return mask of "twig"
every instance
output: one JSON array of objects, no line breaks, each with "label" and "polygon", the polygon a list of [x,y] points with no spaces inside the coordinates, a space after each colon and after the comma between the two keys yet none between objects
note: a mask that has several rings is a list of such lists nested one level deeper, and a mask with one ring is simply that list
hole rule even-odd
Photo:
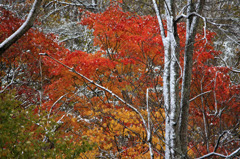
[{"label": "twig", "polygon": [[229,155],[226,156],[218,153],[214,152],[209,153],[203,156],[198,158],[199,159],[203,159],[208,158],[212,156],[219,156],[227,159],[231,159],[239,155],[240,153],[240,146],[238,149],[233,152]]},{"label": "twig", "polygon": [[19,69],[21,65],[20,64],[14,72],[13,71],[13,76],[10,83],[5,87],[4,88],[4,89],[0,91],[0,94],[4,92],[11,84],[12,86],[15,76],[15,72]]},{"label": "twig", "polygon": [[191,102],[197,98],[205,94],[212,92],[212,90],[206,92],[204,92],[196,96],[189,100],[189,102]]},{"label": "twig", "polygon": [[72,67],[72,68],[68,66],[57,60],[51,56],[46,53],[39,53],[39,55],[42,55],[47,56],[58,63],[69,69],[69,71],[70,71],[78,75],[92,84],[96,86],[104,91],[109,93],[114,97],[116,98],[130,108],[139,115],[142,121],[146,131],[148,130],[147,124],[145,120],[142,115],[135,107],[128,103],[120,97],[114,93],[110,90],[103,86],[98,84],[97,83],[90,79],[78,72]]}]

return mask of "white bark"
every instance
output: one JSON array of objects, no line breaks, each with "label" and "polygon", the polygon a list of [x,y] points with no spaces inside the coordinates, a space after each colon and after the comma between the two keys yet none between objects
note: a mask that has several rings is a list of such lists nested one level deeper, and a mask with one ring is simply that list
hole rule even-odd
[{"label": "white bark", "polygon": [[167,38],[165,35],[162,17],[161,16],[155,0],[153,0],[154,7],[157,17],[159,25],[161,35],[164,47],[164,64],[163,83],[163,92],[164,100],[165,118],[165,158],[169,158],[170,156],[170,137],[171,133],[170,121],[170,83],[170,57],[170,40],[169,35]]},{"label": "white bark", "polygon": [[26,21],[24,22],[20,28],[9,37],[3,41],[0,45],[0,56],[14,43],[19,39],[32,27],[37,16],[39,12],[42,0],[35,0],[33,4],[32,9],[30,11]]},{"label": "white bark", "polygon": [[219,156],[223,158],[230,159],[231,159],[240,155],[240,148],[237,149],[229,155],[226,155],[226,156],[222,154],[214,152],[209,153],[203,156],[198,158],[199,159],[203,159],[208,158],[212,156]]},{"label": "white bark", "polygon": [[[189,99],[189,92],[191,80],[193,47],[197,24],[199,15],[202,18],[198,13],[201,9],[201,8],[205,0],[198,0],[197,12],[193,12],[193,4],[192,0],[188,0],[187,6],[183,7],[187,9],[187,16],[182,14],[177,19],[175,9],[175,0],[165,0],[164,4],[165,4],[164,8],[167,28],[168,29],[164,30],[162,17],[161,16],[155,0],[153,0],[153,4],[157,17],[159,24],[160,32],[162,37],[164,49],[164,62],[163,85],[163,90],[165,113],[165,158],[169,159],[172,158],[183,158],[187,156],[187,127],[188,121]],[[186,18],[187,20],[186,39],[185,46],[184,65],[182,89],[181,104],[179,101],[179,73],[180,69],[179,60],[179,52],[180,46],[176,23],[182,18]],[[165,36],[165,31],[167,33]]]},{"label": "white bark", "polygon": [[149,97],[149,88],[147,88],[146,95],[146,100],[147,110],[148,116],[147,114],[148,118],[147,116],[148,122],[147,137],[147,141],[149,146],[150,158],[153,159],[154,157],[153,149],[152,144],[152,130],[151,132],[152,128],[151,123],[151,119],[150,112],[151,114],[149,107],[148,101]]}]

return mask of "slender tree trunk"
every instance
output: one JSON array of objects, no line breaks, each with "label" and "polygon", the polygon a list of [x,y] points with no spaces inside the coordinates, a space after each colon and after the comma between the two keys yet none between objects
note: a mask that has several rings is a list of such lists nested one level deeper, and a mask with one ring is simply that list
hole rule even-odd
[{"label": "slender tree trunk", "polygon": [[[165,5],[164,7],[167,29],[165,30],[163,26],[163,20],[160,14],[155,0],[153,0],[154,8],[156,12],[158,20],[164,47],[164,54],[165,58],[163,80],[163,90],[165,113],[166,120],[165,123],[165,158],[170,159],[187,158],[187,127],[188,123],[190,88],[192,69],[192,61],[194,45],[194,41],[199,17],[198,19],[197,15],[201,10],[205,0],[200,0],[193,2],[193,0],[188,0],[186,5],[183,10],[183,13],[187,8],[187,15],[183,14],[181,16],[187,19],[186,37],[184,57],[184,65],[182,79],[181,100],[179,97],[179,91],[180,93],[179,84],[180,77],[179,73],[180,69],[181,69],[179,59],[180,48],[179,39],[177,32],[177,23],[180,19],[177,19],[175,10],[176,6],[176,0],[164,0]],[[196,14],[192,14],[195,12]]]},{"label": "slender tree trunk", "polygon": [[174,0],[166,0],[164,8],[165,8],[165,15],[167,28],[166,35],[165,34],[163,25],[163,21],[160,14],[155,0],[153,0],[154,7],[157,15],[158,20],[164,47],[164,63],[163,86],[164,105],[165,109],[165,158],[168,159],[175,158],[179,158],[179,151],[181,150],[179,142],[178,127],[179,105],[179,85],[178,81],[179,75],[179,40],[177,32],[177,27],[175,23],[175,11]]},{"label": "slender tree trunk", "polygon": [[164,80],[164,94],[166,113],[166,132],[165,137],[166,143],[165,158],[173,158],[174,155],[175,159],[179,154],[180,149],[178,132],[178,127],[179,105],[179,85],[178,81],[179,75],[179,38],[177,32],[177,27],[174,22],[175,21],[174,0],[167,0],[164,8],[168,8],[165,15],[166,16],[167,26],[167,42],[164,43],[165,51],[165,57]]},{"label": "slender tree trunk", "polygon": [[179,131],[181,148],[181,152],[186,159],[187,157],[187,143],[188,145],[187,136],[188,117],[189,115],[189,104],[190,90],[192,71],[193,55],[195,39],[199,18],[198,16],[189,16],[192,12],[196,11],[197,13],[201,13],[203,5],[205,4],[204,0],[198,0],[197,5],[197,6],[194,10],[194,8],[192,0],[188,0],[187,7],[188,5],[187,12],[187,18],[188,16],[186,23],[186,37],[184,55],[184,62],[182,82],[181,97],[180,109],[181,109],[179,121],[180,121],[179,126]]},{"label": "slender tree trunk", "polygon": [[169,54],[170,51],[169,40],[165,41],[165,44],[166,42],[164,49],[165,56],[164,61],[164,67],[163,84],[163,94],[164,98],[165,116],[165,149],[166,149],[165,153],[165,157],[168,156],[170,156],[170,133],[171,135],[170,126],[170,114],[171,110],[170,103],[170,58]]}]

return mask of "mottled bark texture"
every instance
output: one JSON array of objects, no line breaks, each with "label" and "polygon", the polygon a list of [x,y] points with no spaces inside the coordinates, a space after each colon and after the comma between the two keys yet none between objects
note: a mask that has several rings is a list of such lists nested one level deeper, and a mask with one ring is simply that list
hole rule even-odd
[{"label": "mottled bark texture", "polygon": [[[186,6],[184,6],[183,13],[177,17],[175,14],[181,12],[176,10],[176,0],[165,0],[165,4],[164,8],[159,8],[164,10],[167,29],[164,31],[162,15],[161,16],[155,0],[153,0],[154,8],[156,12],[158,20],[164,47],[165,62],[164,66],[163,83],[163,91],[165,111],[166,116],[165,127],[165,158],[168,159],[187,158],[187,132],[189,104],[191,78],[192,72],[192,61],[194,46],[194,41],[198,24],[199,18],[197,15],[201,13],[202,8],[204,4],[204,0],[192,1],[194,0],[188,0]],[[177,31],[177,23],[181,18],[185,18],[187,27],[186,30],[186,38],[184,54],[184,68],[180,67],[179,56],[180,50],[179,37]],[[181,77],[182,79],[182,87],[180,91],[179,87],[179,82]],[[180,76],[179,72],[183,68],[183,74]],[[179,93],[181,90],[181,97],[179,97]]]}]

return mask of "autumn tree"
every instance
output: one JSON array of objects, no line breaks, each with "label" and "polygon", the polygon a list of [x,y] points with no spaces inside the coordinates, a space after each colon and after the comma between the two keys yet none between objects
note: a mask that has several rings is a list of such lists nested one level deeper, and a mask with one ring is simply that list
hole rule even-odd
[{"label": "autumn tree", "polygon": [[[77,77],[73,78],[75,82],[74,86],[64,81],[69,81],[68,71],[61,73],[61,78],[49,89],[50,93],[52,89],[59,85],[58,89],[52,94],[56,96],[64,95],[64,93],[71,91],[77,96],[76,92],[82,90],[81,93],[86,96],[88,101],[92,103],[91,106],[94,109],[89,112],[95,112],[101,116],[97,118],[94,122],[97,122],[99,118],[107,117],[108,120],[104,120],[104,122],[110,122],[109,116],[114,120],[121,121],[120,116],[113,116],[112,113],[114,114],[109,107],[113,99],[108,97],[98,89],[102,89],[111,95],[111,91],[114,92],[113,96],[117,97],[117,99],[127,101],[127,107],[132,105],[136,108],[140,110],[145,106],[141,104],[146,100],[140,97],[146,94],[144,90],[148,90],[148,87],[156,89],[154,89],[157,96],[153,98],[158,99],[152,102],[156,102],[156,106],[164,108],[161,104],[157,102],[159,99],[161,102],[161,93],[162,79],[157,79],[162,76],[161,69],[163,66],[163,50],[161,38],[157,36],[158,28],[156,27],[157,21],[148,16],[144,17],[133,16],[129,13],[123,13],[119,7],[113,7],[101,14],[94,14],[88,13],[87,18],[81,23],[94,29],[95,41],[95,45],[99,45],[101,49],[100,53],[109,60],[103,58],[99,59],[95,56],[89,55],[78,52],[70,53],[68,58],[59,62],[61,67],[57,68],[53,68],[53,72],[60,70],[64,67],[66,67],[87,81],[84,82],[85,88],[77,87],[77,89],[75,84],[82,86],[78,81]],[[214,51],[210,44],[214,34],[208,31],[202,34],[196,34],[197,41],[195,45],[195,63],[194,67],[197,71],[198,66],[208,64],[204,61],[210,61],[214,56],[218,56],[220,52]],[[184,33],[186,30],[184,23],[180,23],[178,31],[180,40],[180,48],[184,48],[184,40],[186,37]],[[76,104],[73,108],[82,115],[78,116],[78,119],[85,120],[81,117],[84,116],[88,118],[84,119],[90,122],[93,117],[87,117],[82,110],[78,109]],[[152,128],[154,131],[152,137],[161,138],[156,130],[160,128],[155,128],[159,123],[152,122]],[[208,89],[207,92],[199,92],[194,95],[193,92],[191,101],[210,92]],[[156,148],[153,140],[144,141],[153,145],[152,150],[156,152],[161,152],[162,150]],[[178,65],[183,66],[183,59],[184,49],[179,52],[181,58]],[[58,91],[63,89],[58,82],[68,84],[63,88],[68,88],[68,90],[64,89],[63,92]],[[116,145],[118,151],[122,151],[118,141]],[[106,124],[102,123],[102,124],[111,128],[113,123]],[[130,70],[122,69],[130,64]],[[108,69],[103,67],[104,65],[98,62],[104,63],[104,60]],[[122,74],[124,70],[128,70],[131,72]],[[86,100],[82,97],[76,100],[79,101]],[[141,80],[145,81],[146,86],[141,84]],[[151,105],[151,110],[153,112],[155,106]],[[117,83],[118,87],[112,85],[112,83]],[[139,84],[135,83],[137,78],[140,83]],[[99,113],[98,111],[100,107],[100,112],[104,110],[104,113]],[[112,133],[117,133],[109,131],[108,137]],[[100,101],[96,102],[96,98],[100,98]],[[111,21],[113,16],[116,21]],[[129,78],[132,82],[128,85]],[[113,106],[118,107],[118,104],[113,104]],[[200,40],[205,36],[206,40]],[[157,75],[155,71],[161,71]],[[161,83],[153,83],[158,80]],[[112,145],[110,150],[114,152]],[[94,79],[97,83],[92,82],[92,79]],[[146,82],[149,78],[151,83]],[[45,54],[48,56],[52,58],[50,54]],[[146,70],[147,72],[141,72],[141,70]],[[135,91],[143,93],[140,94],[136,93]],[[156,118],[152,114],[151,118]],[[139,119],[144,123],[144,119]],[[101,147],[109,149],[111,147]],[[208,44],[204,43],[207,39]],[[86,91],[87,86],[90,90]],[[126,127],[131,130],[132,127]],[[151,151],[150,145],[148,150]],[[155,21],[155,25],[151,24]],[[137,70],[135,74],[135,66]],[[199,88],[199,84],[195,85]],[[93,94],[89,93],[93,90]],[[162,109],[158,109],[160,110],[162,115]],[[105,110],[109,113],[105,114]],[[103,117],[101,114],[107,115]],[[146,133],[149,129],[145,129]],[[87,58],[88,60],[84,59],[83,57]],[[106,69],[104,71],[100,69]],[[93,106],[99,106],[96,108]],[[114,109],[116,112],[118,109]],[[93,83],[94,87],[91,86]],[[104,80],[105,77],[107,81]],[[237,93],[237,91],[232,92]]]},{"label": "autumn tree", "polygon": [[25,22],[19,27],[17,31],[2,42],[1,41],[0,48],[0,55],[4,52],[14,43],[24,35],[32,26],[35,21],[36,18],[40,10],[40,8],[42,0],[35,0],[27,18]]},{"label": "autumn tree", "polygon": [[[168,158],[182,158],[187,157],[187,131],[189,108],[189,101],[192,71],[193,58],[193,54],[196,32],[197,34],[197,28],[200,24],[200,19],[203,23],[204,35],[204,39],[207,44],[206,33],[206,18],[202,14],[203,8],[206,7],[206,2],[204,0],[194,1],[190,0],[186,1],[184,6],[181,10],[177,10],[176,4],[174,0],[165,1],[163,8],[159,8],[155,0],[153,0],[154,7],[157,15],[162,38],[163,38],[163,42],[165,57],[165,62],[163,80],[164,84],[163,85],[164,89],[163,96],[164,94],[165,112],[170,115],[166,117],[166,125],[165,140],[166,144],[165,157]],[[182,69],[180,65],[179,59],[180,47],[179,36],[177,32],[177,23],[182,19],[186,19],[186,36],[184,52],[184,64]],[[164,29],[163,20],[163,15],[159,11],[159,9],[164,11],[166,21],[167,29]],[[179,78],[182,78],[181,89],[180,91],[179,87]],[[181,91],[181,97],[178,96]]]},{"label": "autumn tree", "polygon": [[[191,0],[178,2],[172,0],[161,2],[153,0],[150,4],[154,9],[157,16],[141,16],[124,11],[114,3],[103,13],[93,13],[80,10],[85,13],[85,19],[80,23],[93,29],[94,43],[99,50],[91,54],[81,51],[72,52],[59,46],[50,40],[45,45],[52,44],[51,49],[37,49],[34,53],[47,56],[43,61],[44,67],[43,71],[49,77],[43,91],[46,97],[40,108],[47,111],[47,118],[62,122],[61,130],[74,136],[76,146],[78,141],[81,142],[82,136],[97,145],[98,149],[82,154],[91,157],[95,156],[102,157],[145,157],[150,155],[151,158],[157,157],[176,158],[198,157],[203,158],[213,155],[219,155],[218,150],[226,150],[230,155],[219,154],[225,157],[234,157],[239,153],[239,149],[235,150],[231,145],[237,145],[235,138],[229,146],[223,145],[223,136],[237,134],[239,95],[239,85],[232,83],[228,72],[239,72],[235,68],[217,67],[214,57],[218,57],[222,53],[214,50],[211,45],[214,34],[206,29],[209,19],[205,18],[202,11],[208,7],[206,1],[202,0],[196,1]],[[62,2],[66,5],[72,5],[70,1]],[[188,136],[188,130],[192,130],[192,136]],[[229,120],[230,114],[237,117]],[[218,139],[214,131],[219,131]],[[202,138],[205,143],[198,143]],[[189,111],[191,116],[188,121]],[[6,58],[9,54],[3,54]],[[48,141],[52,139],[45,137]]]},{"label": "autumn tree", "polygon": [[[43,93],[44,88],[51,77],[48,73],[48,68],[44,66],[43,61],[39,56],[39,52],[50,52],[54,54],[62,50],[66,50],[65,48],[55,42],[56,37],[51,34],[46,35],[35,29],[30,29],[26,34],[2,54],[0,59],[1,65],[1,80],[0,101],[1,108],[0,112],[1,126],[1,149],[0,156],[4,158],[21,157],[25,158],[58,156],[73,157],[80,153],[82,153],[93,149],[94,144],[88,142],[88,139],[83,138],[82,137],[78,147],[73,149],[77,144],[72,142],[72,138],[69,134],[65,134],[65,129],[59,129],[62,125],[62,115],[53,115],[50,119],[47,112],[42,107],[42,103],[46,100],[46,96]],[[1,37],[0,41],[3,41],[22,25],[23,20],[17,18],[11,12],[1,8],[1,24],[0,31]]]}]

